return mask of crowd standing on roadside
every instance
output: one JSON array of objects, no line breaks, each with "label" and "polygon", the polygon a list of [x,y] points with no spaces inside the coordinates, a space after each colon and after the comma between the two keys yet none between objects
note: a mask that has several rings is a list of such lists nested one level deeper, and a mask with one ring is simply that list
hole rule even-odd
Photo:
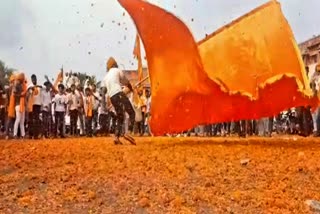
[{"label": "crowd standing on roadside", "polygon": [[[120,137],[135,145],[134,136],[151,136],[151,131],[148,124],[151,116],[151,89],[132,86],[118,65],[115,59],[111,57],[107,62],[107,71],[100,88],[86,80],[82,85],[76,74],[69,73],[63,81],[51,83],[47,77],[43,84],[39,84],[35,73],[30,77],[31,83],[27,82],[23,72],[16,72],[10,78],[10,86],[0,86],[0,125],[6,139],[22,139],[27,138],[31,139],[77,137],[85,136],[90,137],[115,135],[115,144],[122,144]],[[270,137],[275,134],[287,134],[320,137],[320,108],[311,110],[311,107],[296,107],[280,113],[273,117],[250,120],[236,121],[214,124],[200,125],[192,129],[176,135],[167,135],[176,137],[185,136],[204,136],[211,137],[218,136],[222,137],[235,136],[245,137],[250,136],[259,136]],[[315,96],[320,96],[320,65],[318,65],[315,72],[310,79],[311,87]]]},{"label": "crowd standing on roadside", "polygon": [[[132,135],[145,136],[149,136],[148,120],[150,116],[151,94],[148,88],[132,88],[128,91],[126,86],[131,86],[131,84],[124,85],[120,84],[120,92],[125,96],[125,105],[122,104],[124,98],[116,98],[111,90],[114,90],[114,80],[110,81],[98,88],[95,84],[90,84],[87,80],[82,86],[76,74],[67,76],[68,78],[60,82],[56,85],[50,82],[48,78],[43,84],[38,84],[37,77],[34,73],[31,77],[31,82],[27,83],[24,72],[16,72],[10,78],[10,85],[1,90],[1,107],[0,116],[2,130],[6,139],[23,139],[27,138],[32,139],[50,138],[81,137],[107,136],[114,134],[118,137],[123,136],[132,138]],[[105,80],[113,71],[120,72],[121,70],[117,68],[113,68],[107,74]],[[130,112],[125,112],[123,108],[130,109]],[[115,59],[112,68],[116,65]],[[117,143],[121,143],[118,139]]]}]

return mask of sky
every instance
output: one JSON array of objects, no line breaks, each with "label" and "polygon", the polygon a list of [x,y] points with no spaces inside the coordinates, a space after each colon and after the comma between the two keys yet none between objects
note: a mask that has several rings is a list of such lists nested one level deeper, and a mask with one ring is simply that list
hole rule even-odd
[{"label": "sky", "polygon": [[[45,74],[54,79],[62,65],[66,71],[71,70],[96,75],[97,79],[102,79],[105,73],[105,62],[108,57],[113,55],[122,69],[137,69],[137,64],[133,57],[133,50],[136,32],[134,24],[129,16],[116,0],[28,0],[1,0],[0,13],[0,25],[2,29],[0,35],[0,58],[9,66],[23,71],[29,76],[34,73],[42,81]],[[268,0],[149,0],[153,3],[168,10],[184,21],[190,29],[196,40],[200,40],[224,25],[262,4]],[[292,28],[297,42],[302,42],[320,33],[320,28],[319,24],[320,16],[319,10],[320,6],[320,0],[280,0],[284,14]]]}]

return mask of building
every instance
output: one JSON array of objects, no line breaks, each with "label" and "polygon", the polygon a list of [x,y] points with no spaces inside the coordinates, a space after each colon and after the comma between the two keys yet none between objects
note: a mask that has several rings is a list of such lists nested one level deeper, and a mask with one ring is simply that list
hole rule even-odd
[{"label": "building", "polygon": [[[124,72],[126,76],[132,85],[134,86],[139,83],[138,71],[136,70],[124,70]],[[145,88],[150,88],[150,79],[149,78],[141,84]],[[143,68],[143,78],[147,77],[149,75],[148,70],[147,68]]]},{"label": "building", "polygon": [[314,36],[314,37],[300,44],[299,45],[300,50],[302,55],[303,60],[305,64],[309,69],[309,77],[312,76],[315,71],[315,68],[318,63],[320,63],[320,35],[316,36]]}]

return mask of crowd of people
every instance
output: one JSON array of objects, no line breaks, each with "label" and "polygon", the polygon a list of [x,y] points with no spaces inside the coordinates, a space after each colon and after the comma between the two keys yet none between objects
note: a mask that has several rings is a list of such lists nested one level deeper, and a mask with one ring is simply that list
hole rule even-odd
[{"label": "crowd of people", "polygon": [[[119,137],[123,137],[134,145],[135,143],[133,136],[151,136],[151,131],[148,124],[150,118],[151,92],[148,88],[133,87],[121,69],[119,69],[116,60],[111,57],[107,62],[107,73],[100,88],[87,80],[82,85],[76,74],[68,73],[62,82],[51,83],[48,78],[41,86],[38,83],[36,74],[31,76],[31,83],[27,85],[26,78],[22,72],[14,73],[10,78],[10,86],[1,89],[1,95],[0,117],[2,129],[7,139],[13,138],[18,139],[27,137],[31,139],[86,136],[90,137],[115,135],[115,144],[122,144]],[[246,120],[207,125],[200,125],[192,129],[176,135],[167,135],[171,136],[228,136],[237,135],[241,137],[252,136],[260,136],[271,137],[274,133],[281,134],[297,134],[303,136],[320,136],[320,113],[319,108],[312,111],[310,107],[300,107],[290,109],[274,117],[264,118],[257,120]],[[320,79],[320,66],[318,66],[310,81],[314,96],[318,96]]]},{"label": "crowd of people", "polygon": [[[10,78],[10,85],[2,90],[1,121],[2,129],[5,134],[6,139],[22,139],[27,138],[31,139],[76,137],[83,136],[91,137],[96,136],[108,136],[114,133],[117,137],[115,143],[122,143],[117,139],[127,133],[134,134],[139,136],[150,135],[147,123],[150,113],[150,106],[151,102],[150,91],[145,88],[137,87],[133,88],[130,83],[124,85],[119,81],[127,80],[124,75],[118,79],[113,79],[117,76],[117,72],[123,73],[117,66],[116,61],[112,58],[113,63],[109,64],[107,75],[101,87],[97,88],[96,84],[90,83],[89,78],[82,85],[76,74],[68,73],[63,81],[59,81],[55,84],[50,82],[48,78],[42,85],[38,84],[37,77],[34,73],[31,77],[31,83],[27,84],[25,74],[21,72],[14,73]],[[129,103],[122,106],[123,98],[120,100],[114,100],[115,96],[118,92],[117,86],[120,86],[121,95],[125,95]],[[124,110],[128,109],[128,104],[131,105],[127,114]]]}]

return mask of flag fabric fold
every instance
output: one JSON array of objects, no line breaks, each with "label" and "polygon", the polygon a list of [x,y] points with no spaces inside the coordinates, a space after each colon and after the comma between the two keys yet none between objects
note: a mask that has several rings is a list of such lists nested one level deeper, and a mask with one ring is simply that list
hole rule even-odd
[{"label": "flag fabric fold", "polygon": [[219,79],[227,86],[230,92],[241,92],[253,99],[258,99],[259,95],[257,87],[264,88],[266,84],[271,84],[279,80],[284,76],[295,78],[299,90],[307,95],[311,95],[311,90],[308,83],[307,77],[300,53],[294,40],[294,37],[289,25],[282,13],[280,5],[277,1],[270,1],[218,30],[198,43],[200,53],[205,70],[211,79]]},{"label": "flag fabric fold", "polygon": [[[183,22],[173,15],[158,7],[141,0],[117,0],[126,9],[133,19],[145,48],[151,84],[152,95],[151,118],[150,124],[153,135],[162,135],[166,133],[175,133],[187,130],[199,124],[210,124],[219,122],[236,121],[242,119],[256,119],[261,117],[274,115],[290,107],[306,105],[313,105],[314,99],[308,97],[309,89],[301,60],[289,27],[281,13],[279,4],[274,2],[258,9],[263,14],[253,18],[249,17],[254,13],[246,15],[248,19],[242,19],[221,30],[215,34],[197,44],[194,39],[191,32]],[[273,21],[268,24],[270,31],[266,32],[264,27],[255,30],[246,30],[244,26],[251,23],[250,27],[264,24],[262,17],[267,14],[262,11],[266,9],[275,13],[276,19],[280,19],[280,25]],[[281,44],[276,39],[279,33],[275,28],[281,26],[285,29],[281,31]],[[283,57],[282,62],[276,59],[277,55]],[[278,45],[286,50],[275,50]],[[224,50],[225,42],[231,42],[225,46],[230,49]],[[242,24],[244,21],[249,23]]]}]

